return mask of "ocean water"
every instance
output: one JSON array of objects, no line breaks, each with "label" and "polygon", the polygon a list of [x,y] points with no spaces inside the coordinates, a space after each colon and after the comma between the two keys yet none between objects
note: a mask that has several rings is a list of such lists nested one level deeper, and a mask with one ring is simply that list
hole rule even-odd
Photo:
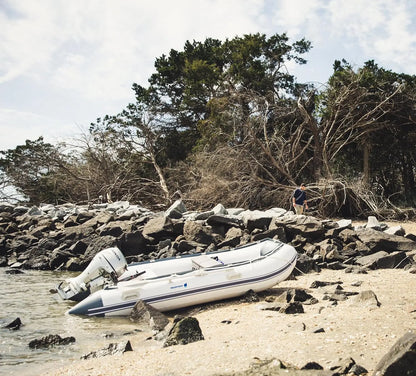
[{"label": "ocean water", "polygon": [[[62,301],[57,295],[51,292],[59,281],[75,275],[71,273],[27,270],[22,274],[6,274],[6,268],[0,268],[0,375],[17,375],[28,376],[41,375],[44,370],[66,365],[74,361],[79,361],[81,356],[108,346],[109,343],[125,341],[138,330],[137,324],[132,323],[128,318],[91,318],[69,315],[65,313],[75,302]],[[45,349],[31,349],[28,345],[31,340],[41,338],[50,334],[57,334],[63,337],[73,336],[77,340],[69,345],[52,347]],[[10,330],[3,326],[18,317],[23,322],[19,330]]]}]

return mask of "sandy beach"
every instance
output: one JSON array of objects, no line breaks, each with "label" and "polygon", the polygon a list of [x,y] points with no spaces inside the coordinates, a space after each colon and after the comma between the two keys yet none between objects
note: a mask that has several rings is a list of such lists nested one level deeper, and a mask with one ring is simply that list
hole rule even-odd
[{"label": "sandy beach", "polygon": [[[244,370],[258,359],[276,358],[300,367],[310,361],[318,362],[326,369],[342,360],[350,357],[371,372],[381,358],[405,331],[416,328],[416,302],[415,297],[416,275],[402,269],[373,270],[366,274],[354,274],[329,270],[297,276],[294,280],[286,280],[268,292],[268,296],[277,296],[288,288],[305,289],[318,300],[318,304],[304,305],[305,312],[301,314],[286,314],[261,309],[266,302],[244,303],[237,301],[212,305],[187,312],[198,319],[205,340],[189,344],[162,348],[162,342],[146,339],[146,332],[129,337],[134,351],[121,355],[78,361],[63,368],[51,370],[47,376],[84,376],[139,375],[144,376],[209,375]],[[315,289],[309,288],[314,281],[336,282],[341,280],[343,289],[350,292],[373,291],[382,305],[378,307],[357,302],[354,295],[334,306],[330,300],[323,300],[325,292],[332,292],[336,286],[328,286]],[[319,333],[313,333],[318,329],[324,329]]]}]

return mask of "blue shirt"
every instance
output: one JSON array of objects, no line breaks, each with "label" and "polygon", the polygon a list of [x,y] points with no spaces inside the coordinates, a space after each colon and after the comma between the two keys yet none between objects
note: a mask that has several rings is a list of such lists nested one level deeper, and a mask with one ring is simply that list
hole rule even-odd
[{"label": "blue shirt", "polygon": [[298,205],[303,205],[305,200],[306,200],[306,192],[302,190],[299,188],[297,188],[294,192],[295,203]]}]

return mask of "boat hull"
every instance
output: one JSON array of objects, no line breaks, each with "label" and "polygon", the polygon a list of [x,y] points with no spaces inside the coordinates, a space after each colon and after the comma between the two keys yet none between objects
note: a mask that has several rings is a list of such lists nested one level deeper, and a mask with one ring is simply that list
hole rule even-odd
[{"label": "boat hull", "polygon": [[[126,316],[130,314],[132,309],[138,300],[142,300],[162,312],[219,300],[236,297],[245,294],[249,289],[257,292],[265,290],[288,278],[296,264],[297,254],[294,248],[286,244],[270,239],[227,252],[216,253],[216,258],[220,259],[223,264],[200,268],[173,274],[140,280],[133,280],[122,282],[115,286],[98,291],[88,297],[67,312],[71,314],[94,316]],[[196,263],[195,259],[187,261]],[[160,264],[159,268],[166,267]]]}]

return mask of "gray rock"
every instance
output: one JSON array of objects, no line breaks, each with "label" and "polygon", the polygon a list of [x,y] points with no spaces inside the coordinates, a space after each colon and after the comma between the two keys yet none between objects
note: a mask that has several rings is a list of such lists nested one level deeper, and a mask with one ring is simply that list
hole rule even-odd
[{"label": "gray rock", "polygon": [[407,258],[406,253],[403,251],[389,253],[384,251],[380,251],[370,255],[357,258],[355,262],[356,264],[372,269],[382,269],[395,268],[400,266],[403,268],[410,261],[406,260]]},{"label": "gray rock", "polygon": [[201,221],[191,221],[187,220],[184,225],[183,234],[186,240],[200,243],[208,245],[215,241],[214,240],[211,227],[206,225]]},{"label": "gray rock", "polygon": [[240,214],[244,224],[245,228],[251,233],[254,229],[259,229],[264,230],[268,229],[271,222],[274,217],[274,214],[270,212],[270,213],[258,210],[253,211],[247,210]]},{"label": "gray rock", "polygon": [[376,366],[373,373],[374,376],[397,376],[399,375],[416,376],[416,332],[412,330],[404,334],[392,347],[387,354],[385,354]]},{"label": "gray rock", "polygon": [[128,351],[133,351],[130,341],[122,341],[124,342],[116,343],[112,343],[108,345],[109,346],[100,350],[91,352],[85,355],[81,356],[81,359],[86,359],[97,358],[110,355],[117,355],[122,354]]},{"label": "gray rock", "polygon": [[303,305],[301,303],[297,301],[292,301],[294,302],[290,302],[281,307],[279,311],[280,313],[291,314],[304,313]]},{"label": "gray rock", "polygon": [[388,229],[384,230],[385,233],[390,235],[394,235],[405,236],[405,231],[402,226],[398,225],[398,226],[389,227]]},{"label": "gray rock", "polygon": [[18,330],[22,324],[21,320],[18,316],[17,318],[8,323],[3,326],[2,327],[2,328],[6,328],[12,330]]},{"label": "gray rock", "polygon": [[212,207],[212,212],[213,210],[214,214],[218,214],[227,215],[228,213],[226,208],[221,204],[217,204],[213,209]]},{"label": "gray rock", "polygon": [[50,335],[43,337],[40,339],[35,339],[29,342],[29,347],[32,348],[46,348],[57,345],[67,345],[71,343],[75,342],[75,338],[71,336],[63,338],[58,335]]},{"label": "gray rock", "polygon": [[141,300],[139,300],[134,306],[130,315],[130,320],[137,323],[146,325],[150,326],[153,330],[157,330],[159,331],[164,329],[169,323],[169,318],[156,309]]},{"label": "gray rock", "polygon": [[356,295],[352,301],[353,303],[357,303],[362,305],[374,307],[380,307],[381,305],[375,293],[371,290],[361,291],[357,296]]},{"label": "gray rock", "polygon": [[182,216],[187,210],[182,200],[180,199],[178,199],[169,207],[165,213],[165,216],[178,219],[182,217]]},{"label": "gray rock", "polygon": [[307,238],[316,238],[324,234],[325,229],[320,221],[315,218],[310,216],[298,215],[292,216],[285,216],[281,218],[277,218],[275,221],[276,225],[279,224],[285,228],[286,232],[294,236],[300,234]]},{"label": "gray rock", "polygon": [[143,235],[155,238],[159,240],[162,238],[172,236],[173,234],[173,224],[172,220],[168,217],[164,216],[160,216],[151,219],[147,222],[143,229]]},{"label": "gray rock", "polygon": [[38,207],[34,206],[30,208],[27,212],[28,215],[31,216],[41,216],[43,213]]},{"label": "gray rock", "polygon": [[227,208],[227,213],[231,216],[238,216],[243,212],[246,210],[242,208]]},{"label": "gray rock", "polygon": [[381,226],[379,222],[375,216],[369,216],[367,221],[366,228],[380,229],[381,227]]},{"label": "gray rock", "polygon": [[205,340],[203,335],[197,319],[193,317],[187,317],[185,318],[180,318],[175,321],[173,326],[169,333],[167,338],[163,345],[165,347],[176,345],[186,345],[186,344],[202,340]]},{"label": "gray rock", "polygon": [[304,290],[300,289],[289,289],[277,297],[276,301],[288,303],[291,302],[305,302],[313,298],[313,296],[309,294]]},{"label": "gray rock", "polygon": [[339,226],[337,227],[341,229],[350,228],[348,229],[352,228],[352,220],[348,219],[343,219],[338,221],[335,223]]},{"label": "gray rock", "polygon": [[213,214],[208,217],[206,221],[209,225],[213,226],[220,225],[224,225],[230,227],[236,227],[240,228],[243,227],[243,223],[241,219],[238,217],[225,214]]},{"label": "gray rock", "polygon": [[356,231],[357,238],[366,245],[372,252],[381,251],[391,252],[400,250],[401,251],[408,251],[416,249],[416,242],[401,236],[395,235],[389,235],[384,232],[371,229],[360,229]]}]

